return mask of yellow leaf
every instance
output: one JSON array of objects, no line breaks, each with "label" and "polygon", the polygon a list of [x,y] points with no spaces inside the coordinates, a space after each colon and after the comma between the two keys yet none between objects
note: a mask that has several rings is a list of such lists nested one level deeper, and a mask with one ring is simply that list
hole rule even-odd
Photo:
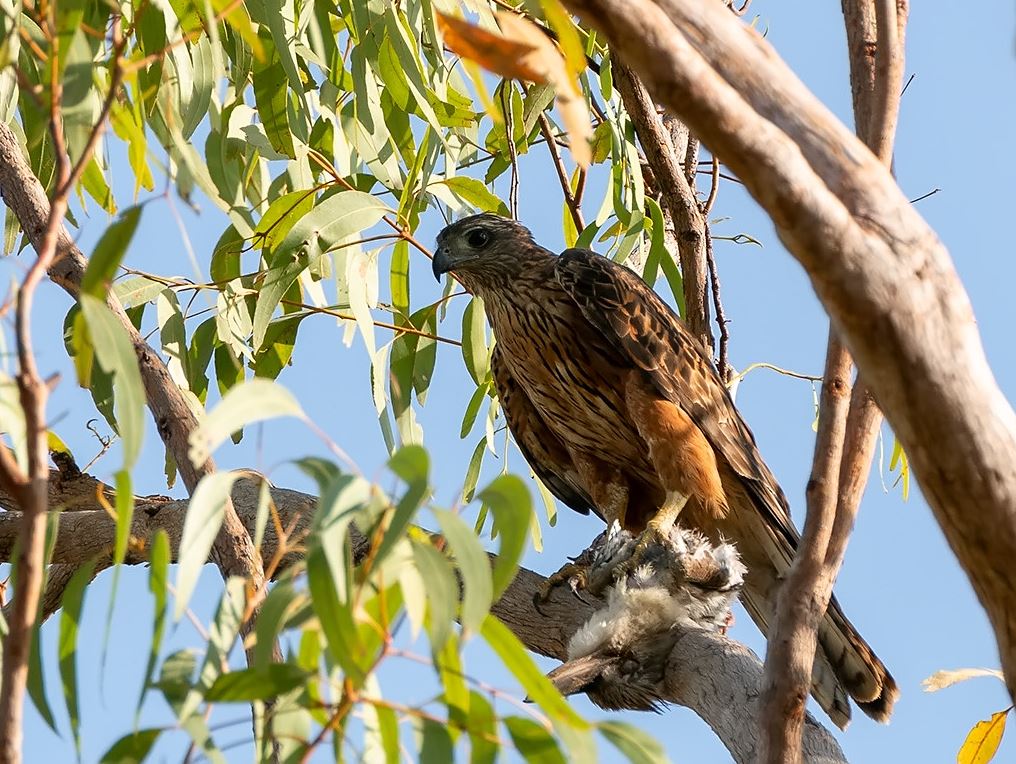
[{"label": "yellow leaf", "polygon": [[73,459],[73,456],[69,448],[61,438],[52,430],[47,430],[47,442],[48,450],[52,453],[66,454]]},{"label": "yellow leaf", "polygon": [[575,77],[579,75],[584,71],[586,65],[585,50],[576,26],[571,17],[558,0],[541,0],[547,21],[558,36],[559,43],[569,69]]},{"label": "yellow leaf", "polygon": [[1008,713],[1010,708],[993,714],[989,720],[980,721],[972,728],[957,755],[957,764],[986,764],[991,761],[997,751],[1002,738]]},{"label": "yellow leaf", "polygon": [[462,58],[472,61],[502,77],[550,84],[555,88],[557,103],[568,136],[573,157],[580,166],[587,167],[591,160],[590,140],[592,133],[587,107],[576,77],[569,69],[562,54],[550,37],[528,19],[512,13],[498,12],[494,15],[501,30],[499,35],[471,24],[461,19],[436,12],[436,19],[446,46]]},{"label": "yellow leaf", "polygon": [[922,681],[925,692],[934,692],[974,677],[992,676],[1004,682],[1004,676],[1001,671],[993,669],[975,668],[966,668],[955,670],[940,670]]}]

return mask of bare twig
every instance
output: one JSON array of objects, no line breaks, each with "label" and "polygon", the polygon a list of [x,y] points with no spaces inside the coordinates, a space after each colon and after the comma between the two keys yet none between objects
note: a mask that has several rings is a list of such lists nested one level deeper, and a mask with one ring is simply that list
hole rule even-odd
[{"label": "bare twig", "polygon": [[552,127],[545,113],[541,113],[539,117],[540,129],[546,140],[556,170],[566,203],[575,226],[580,233],[584,230],[585,226],[580,204],[572,190],[570,181],[562,158],[559,151]]},{"label": "bare twig", "polygon": [[729,335],[728,322],[722,304],[720,291],[721,287],[712,244],[712,238],[707,224],[705,224],[706,258],[711,289],[712,301],[719,333],[717,367],[722,380],[729,386],[733,372],[729,362]]},{"label": "bare twig", "polygon": [[121,34],[120,17],[115,15],[112,26],[112,66],[109,90],[96,123],[75,166],[71,167],[66,150],[60,105],[62,92],[59,70],[58,46],[48,24],[43,28],[49,42],[50,100],[49,125],[53,141],[56,166],[56,183],[45,226],[36,244],[37,258],[29,270],[18,292],[15,315],[15,325],[19,371],[17,378],[20,403],[25,419],[27,455],[27,474],[23,473],[5,451],[0,463],[4,484],[15,488],[24,517],[21,532],[14,598],[10,606],[0,693],[0,762],[20,762],[21,755],[23,707],[29,655],[42,584],[49,472],[46,415],[49,385],[40,375],[33,351],[30,322],[35,291],[58,256],[58,240],[71,191],[92,156],[122,77],[121,60],[125,44]]},{"label": "bare twig", "polygon": [[514,87],[508,79],[502,82],[501,96],[502,112],[505,124],[505,131],[510,165],[509,208],[512,219],[518,219],[518,204],[519,184],[518,159],[513,132],[514,128],[512,100],[509,90],[513,91]]}]

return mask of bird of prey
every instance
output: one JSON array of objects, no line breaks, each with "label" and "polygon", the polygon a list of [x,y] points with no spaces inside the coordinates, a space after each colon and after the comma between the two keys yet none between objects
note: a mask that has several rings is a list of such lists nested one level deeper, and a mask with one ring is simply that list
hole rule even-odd
[{"label": "bird of prey", "polygon": [[[734,542],[748,571],[741,600],[764,634],[772,621],[779,584],[791,565],[799,540],[785,496],[758,451],[754,437],[738,413],[706,350],[662,299],[631,270],[587,250],[569,249],[558,255],[536,244],[529,230],[517,222],[492,214],[480,214],[454,222],[439,233],[432,266],[436,278],[449,271],[472,293],[481,298],[496,339],[490,366],[509,429],[535,474],[559,500],[578,512],[592,513],[640,535],[640,545],[665,538],[677,517],[715,542],[727,537]],[[899,691],[892,677],[832,599],[820,630],[811,692],[833,721],[842,728],[850,719],[849,695],[868,716],[886,722]]]},{"label": "bird of prey", "polygon": [[[745,570],[734,547],[724,542],[714,546],[697,531],[674,525],[664,543],[651,543],[639,564],[616,581],[608,591],[606,605],[594,613],[569,641],[567,661],[547,675],[564,695],[585,692],[596,705],[609,710],[662,710],[660,687],[664,679],[667,660],[682,629],[702,629],[715,632],[723,631],[728,623],[731,605],[741,589]],[[619,561],[630,560],[636,545],[636,538],[616,522],[582,556],[589,556],[589,575],[594,579],[602,575],[608,578]]]}]

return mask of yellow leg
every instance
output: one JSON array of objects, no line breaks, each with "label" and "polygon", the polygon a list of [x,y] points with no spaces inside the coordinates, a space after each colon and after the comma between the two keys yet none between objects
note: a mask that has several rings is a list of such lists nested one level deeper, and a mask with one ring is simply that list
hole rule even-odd
[{"label": "yellow leg", "polygon": [[659,545],[668,543],[671,531],[677,519],[690,497],[677,491],[669,491],[661,507],[649,521],[646,527],[640,535],[635,548],[630,558],[616,567],[614,571],[613,580],[618,580],[637,568],[649,547],[655,544]]}]

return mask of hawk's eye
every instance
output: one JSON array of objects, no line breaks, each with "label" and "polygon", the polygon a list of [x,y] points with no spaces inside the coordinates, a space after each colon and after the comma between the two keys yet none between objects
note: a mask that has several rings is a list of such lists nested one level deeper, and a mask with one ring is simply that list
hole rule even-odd
[{"label": "hawk's eye", "polygon": [[471,230],[467,236],[467,242],[470,247],[478,249],[482,248],[488,244],[490,240],[490,236],[488,232],[481,228]]}]

